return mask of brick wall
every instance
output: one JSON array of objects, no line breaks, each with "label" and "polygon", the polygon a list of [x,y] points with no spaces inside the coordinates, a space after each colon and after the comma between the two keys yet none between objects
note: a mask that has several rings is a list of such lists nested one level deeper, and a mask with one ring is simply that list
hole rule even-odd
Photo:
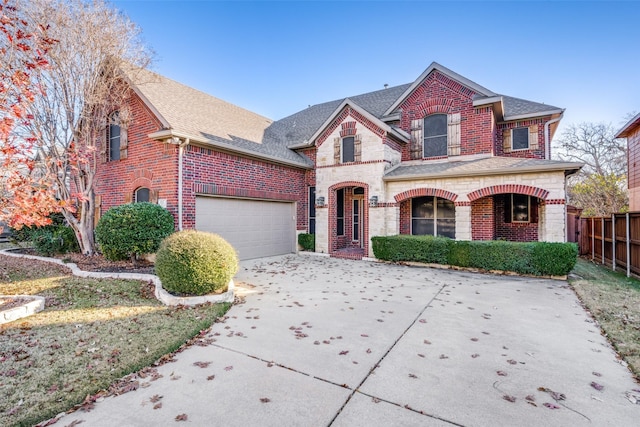
[{"label": "brick wall", "polygon": [[184,199],[184,228],[193,228],[195,224],[195,199],[196,193],[273,200],[287,200],[297,202],[297,228],[301,230],[306,229],[308,212],[307,207],[307,189],[305,185],[305,170],[266,162],[255,159],[251,159],[198,146],[187,146],[183,167]]},{"label": "brick wall", "polygon": [[[498,156],[525,158],[533,158],[544,159],[545,157],[546,150],[544,138],[544,124],[551,119],[551,115],[546,117],[529,120],[501,123],[497,125],[496,139],[495,154]],[[533,125],[538,125],[538,150],[518,150],[505,153],[503,147],[503,130],[519,127],[527,127]]]},{"label": "brick wall", "polygon": [[[149,139],[147,135],[160,129],[161,124],[138,97],[132,93],[128,103],[133,117],[128,129],[128,152],[127,159],[99,163],[95,183],[95,194],[101,198],[101,214],[113,206],[124,204],[127,195],[132,195],[137,188],[144,187],[159,191],[158,198],[167,200],[167,209],[173,214],[177,224],[177,147]],[[99,154],[102,148],[99,141],[97,149]]]},{"label": "brick wall", "polygon": [[494,202],[493,197],[484,197],[471,202],[471,218],[472,240],[495,240]]},{"label": "brick wall", "polygon": [[[492,153],[495,130],[492,107],[474,108],[471,100],[476,93],[457,82],[434,70],[425,80],[399,107],[403,112],[399,127],[410,134],[411,128],[411,119],[421,119],[430,114],[441,113],[447,114],[456,113],[461,113],[461,155],[484,153]],[[402,161],[410,160],[410,148],[408,143],[402,147]]]}]

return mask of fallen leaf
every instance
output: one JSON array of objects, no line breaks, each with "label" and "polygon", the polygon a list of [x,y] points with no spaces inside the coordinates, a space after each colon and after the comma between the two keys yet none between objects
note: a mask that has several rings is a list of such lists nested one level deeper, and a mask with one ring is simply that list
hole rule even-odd
[{"label": "fallen leaf", "polygon": [[411,378],[417,379],[418,377],[414,374],[411,373],[407,375]]},{"label": "fallen leaf", "polygon": [[471,341],[475,342],[479,341],[479,339],[474,337],[475,338],[471,338]]},{"label": "fallen leaf", "polygon": [[446,354],[442,354],[438,357],[441,359],[448,359],[448,356],[444,355]]},{"label": "fallen leaf", "polygon": [[349,351],[347,350],[342,350],[344,351],[340,351],[339,355],[345,355],[349,353]]},{"label": "fallen leaf", "polygon": [[233,368],[233,366],[228,366],[223,369],[226,371],[231,371]]},{"label": "fallen leaf", "polygon": [[535,397],[532,395],[528,395],[525,397],[525,401],[526,400],[530,402],[534,402],[535,401]]},{"label": "fallen leaf", "polygon": [[556,405],[552,403],[547,402],[542,405],[550,409],[560,409],[560,406]]},{"label": "fallen leaf", "polygon": [[423,342],[425,344],[430,345],[431,343],[430,341],[425,339]]},{"label": "fallen leaf", "polygon": [[266,398],[260,398],[260,401],[263,403],[267,403],[271,401],[270,399],[265,397]]},{"label": "fallen leaf", "polygon": [[505,400],[513,403],[516,402],[516,397],[509,395],[503,395],[503,399]]},{"label": "fallen leaf", "polygon": [[597,372],[593,371],[595,372],[592,372],[593,375],[599,377],[603,376],[602,375],[601,373]]},{"label": "fallen leaf", "polygon": [[425,358],[425,355],[424,354],[420,354],[419,352],[418,356],[422,358]]},{"label": "fallen leaf", "polygon": [[210,381],[214,379],[215,379],[215,375],[209,375],[207,378],[208,381]]},{"label": "fallen leaf", "polygon": [[187,421],[188,417],[187,414],[181,414],[175,417],[175,421]]},{"label": "fallen leaf", "polygon": [[370,337],[366,334],[361,334],[361,337]]},{"label": "fallen leaf", "polygon": [[426,319],[420,319],[419,322],[425,324],[423,323],[427,323]]},{"label": "fallen leaf", "polygon": [[511,359],[506,361],[509,362],[507,363],[514,365],[518,364],[517,363],[517,361]]},{"label": "fallen leaf", "polygon": [[159,402],[162,398],[163,396],[156,394],[150,398],[150,402],[153,403]]},{"label": "fallen leaf", "polygon": [[591,382],[590,385],[595,389],[599,391],[602,391],[604,388],[604,386],[600,384],[595,382]]},{"label": "fallen leaf", "polygon": [[480,355],[476,353],[471,355],[472,358],[476,358],[480,356]]},{"label": "fallen leaf", "polygon": [[194,362],[193,365],[202,368],[206,368],[213,362]]},{"label": "fallen leaf", "polygon": [[508,374],[506,372],[499,370],[495,372],[498,374],[496,375],[503,376],[507,376]]}]

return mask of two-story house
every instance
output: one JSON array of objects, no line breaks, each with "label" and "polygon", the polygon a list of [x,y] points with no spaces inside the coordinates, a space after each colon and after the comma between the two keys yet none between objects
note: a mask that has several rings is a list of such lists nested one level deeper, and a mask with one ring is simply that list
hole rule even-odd
[{"label": "two-story house", "polygon": [[498,94],[434,62],[414,82],[316,105],[275,122],[145,70],[129,81],[132,91],[125,113],[112,111],[103,140],[99,143],[103,153],[96,186],[98,213],[118,204],[147,200],[164,204],[175,216],[177,229],[192,228],[219,233],[234,245],[242,259],[295,252],[296,233],[308,232],[316,234],[316,251],[349,258],[372,256],[371,235],[428,234],[466,240],[565,241],[565,177],[578,171],[582,164],[550,160],[550,143],[564,109]]},{"label": "two-story house", "polygon": [[640,211],[640,114],[637,114],[620,129],[615,136],[615,138],[626,138],[627,142],[627,153],[628,151],[627,161],[628,173],[627,178],[629,201],[629,210],[633,212]]}]

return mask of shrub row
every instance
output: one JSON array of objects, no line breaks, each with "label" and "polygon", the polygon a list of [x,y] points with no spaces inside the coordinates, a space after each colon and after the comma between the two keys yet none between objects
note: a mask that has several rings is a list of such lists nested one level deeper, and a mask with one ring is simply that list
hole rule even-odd
[{"label": "shrub row", "polygon": [[12,237],[16,242],[32,242],[35,250],[39,255],[45,256],[49,256],[71,252],[79,252],[79,246],[75,234],[72,228],[66,225],[66,221],[61,213],[52,213],[49,217],[52,221],[50,225],[39,227],[24,227],[19,230],[13,230]]},{"label": "shrub row", "polygon": [[572,243],[531,242],[525,243],[502,241],[458,241],[439,237],[425,236],[397,235],[395,236],[377,236],[372,238],[373,250],[375,255],[378,259],[395,262],[402,261],[408,261],[443,264],[487,270],[494,270],[511,271],[523,274],[540,275],[566,275],[572,270],[576,262],[578,253],[577,246]]}]

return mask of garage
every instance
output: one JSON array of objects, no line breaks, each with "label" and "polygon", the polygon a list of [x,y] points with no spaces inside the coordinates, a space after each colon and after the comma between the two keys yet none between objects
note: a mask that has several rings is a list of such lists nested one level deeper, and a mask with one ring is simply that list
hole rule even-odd
[{"label": "garage", "polygon": [[295,251],[295,237],[296,233],[295,212],[295,204],[290,202],[283,202],[199,196],[196,199],[196,229],[221,235],[236,249],[241,260],[291,253]]}]

